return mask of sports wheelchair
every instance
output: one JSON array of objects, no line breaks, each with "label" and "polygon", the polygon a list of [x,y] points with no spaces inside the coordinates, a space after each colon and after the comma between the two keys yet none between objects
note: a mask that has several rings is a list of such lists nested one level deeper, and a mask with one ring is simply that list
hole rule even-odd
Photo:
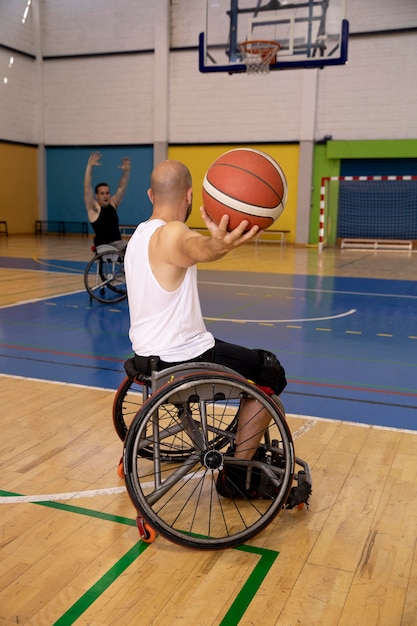
[{"label": "sports wheelchair", "polygon": [[124,300],[127,296],[124,268],[124,255],[115,247],[111,245],[102,245],[92,248],[95,253],[94,257],[90,260],[84,271],[84,283],[87,291],[90,297],[90,304],[93,298],[102,303],[116,303]]},{"label": "sports wheelchair", "polygon": [[[286,422],[284,408],[278,396],[269,395],[231,369],[211,363],[198,362],[157,370],[158,359],[151,358],[151,374],[147,376],[135,369],[133,357],[125,362],[126,377],[117,391],[113,405],[113,421],[117,434],[123,441],[123,455],[118,472],[125,480],[128,493],[137,512],[137,526],[144,542],[152,542],[158,532],[167,539],[182,546],[207,550],[234,547],[247,541],[265,528],[282,509],[308,505],[312,482],[309,465],[294,454],[292,435]],[[241,404],[252,399],[257,401],[259,408],[269,411],[270,423],[252,460],[244,461],[233,457]]]}]

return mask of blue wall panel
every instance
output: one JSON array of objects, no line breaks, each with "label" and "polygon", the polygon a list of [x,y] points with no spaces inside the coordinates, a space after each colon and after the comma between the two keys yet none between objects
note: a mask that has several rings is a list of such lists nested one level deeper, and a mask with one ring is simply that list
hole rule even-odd
[{"label": "blue wall panel", "polygon": [[[46,152],[47,192],[47,216],[49,220],[87,221],[87,216],[83,198],[83,185],[85,169],[91,151],[97,150],[102,153],[101,163],[102,167],[93,167],[93,188],[97,183],[106,182],[110,185],[111,192],[115,193],[123,171],[119,167],[122,157],[128,156],[132,162],[130,181],[124,199],[119,208],[119,220],[121,224],[136,224],[150,216],[152,206],[146,194],[149,187],[150,176],[153,166],[153,148],[149,146],[120,146],[94,147],[47,147]],[[91,225],[88,230],[92,233]]]}]

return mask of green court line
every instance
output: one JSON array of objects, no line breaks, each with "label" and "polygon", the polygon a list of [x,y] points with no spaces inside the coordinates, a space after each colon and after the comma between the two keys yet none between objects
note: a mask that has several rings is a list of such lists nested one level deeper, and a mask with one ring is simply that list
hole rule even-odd
[{"label": "green court line", "polygon": [[104,592],[140,555],[150,544],[139,541],[120,559],[84,594],[52,625],[55,626],[69,626],[73,624]]},{"label": "green court line", "polygon": [[279,552],[243,545],[234,549],[242,550],[246,552],[252,552],[256,554],[261,554],[261,558],[253,570],[221,622],[218,626],[237,626],[257,592],[279,554]]},{"label": "green court line", "polygon": [[[257,592],[279,554],[279,552],[263,548],[241,544],[233,549],[257,555],[261,557],[224,617],[218,626],[237,626]],[[71,626],[150,545],[140,540],[124,555],[88,590],[55,622],[52,626]],[[105,513],[91,509],[49,501],[44,502],[31,502],[34,504],[47,507],[132,526],[136,526],[136,520]],[[0,496],[7,497],[22,496],[22,494],[0,490]]]}]

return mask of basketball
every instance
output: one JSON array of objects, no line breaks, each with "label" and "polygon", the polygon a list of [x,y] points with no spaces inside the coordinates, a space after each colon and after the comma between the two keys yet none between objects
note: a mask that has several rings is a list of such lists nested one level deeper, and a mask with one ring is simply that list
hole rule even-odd
[{"label": "basketball", "polygon": [[226,152],[214,161],[205,174],[202,193],[204,206],[209,216],[217,225],[224,214],[229,214],[228,231],[232,230],[237,227],[242,220],[247,219],[249,223],[247,230],[256,224],[262,229],[266,229],[276,221],[283,211],[287,197],[287,183],[283,170],[273,158],[261,151],[248,148],[240,148]]}]

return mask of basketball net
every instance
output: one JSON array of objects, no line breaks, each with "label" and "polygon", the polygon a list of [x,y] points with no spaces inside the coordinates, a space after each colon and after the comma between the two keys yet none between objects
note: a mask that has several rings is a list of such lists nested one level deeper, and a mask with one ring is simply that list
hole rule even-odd
[{"label": "basketball net", "polygon": [[281,47],[279,43],[274,41],[260,40],[251,40],[239,44],[239,48],[241,52],[247,69],[247,74],[256,75],[268,74],[270,71],[270,65],[276,62],[276,56]]}]

